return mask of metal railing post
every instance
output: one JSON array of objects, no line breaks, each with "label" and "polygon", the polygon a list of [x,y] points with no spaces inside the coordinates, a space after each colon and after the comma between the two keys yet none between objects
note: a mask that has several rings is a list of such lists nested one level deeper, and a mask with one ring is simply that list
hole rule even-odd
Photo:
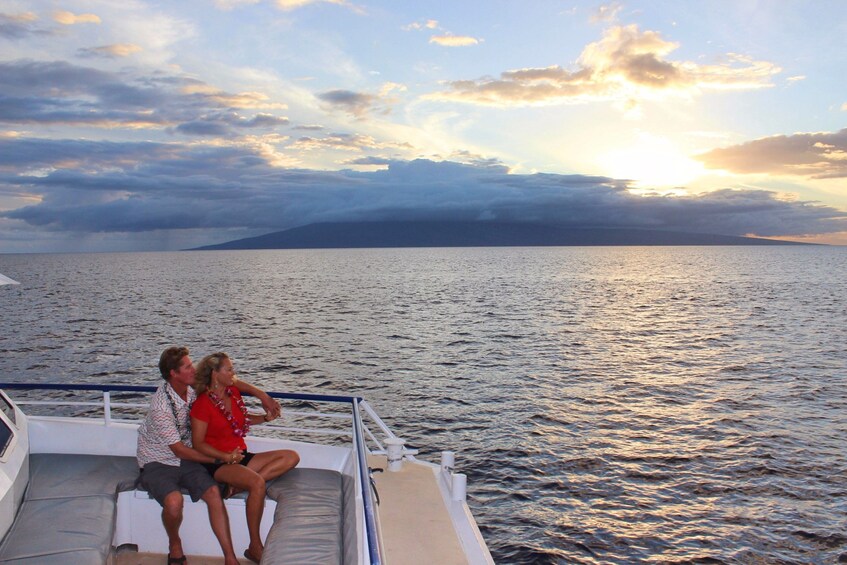
[{"label": "metal railing post", "polygon": [[104,415],[105,425],[108,426],[111,424],[111,412],[110,391],[104,391],[103,393],[104,409]]},{"label": "metal railing post", "polygon": [[370,563],[376,565],[382,565],[382,549],[377,531],[377,525],[376,512],[370,490],[371,486],[369,477],[367,460],[365,452],[363,426],[359,409],[359,399],[352,399],[354,437],[360,482],[362,491],[366,533],[368,542]]}]

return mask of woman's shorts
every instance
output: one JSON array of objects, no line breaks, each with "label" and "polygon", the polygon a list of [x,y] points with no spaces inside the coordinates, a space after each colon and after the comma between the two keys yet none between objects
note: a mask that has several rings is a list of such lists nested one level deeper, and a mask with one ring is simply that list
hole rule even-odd
[{"label": "woman's shorts", "polygon": [[[227,463],[203,463],[202,466],[205,467],[211,477],[214,477],[218,469],[223,466],[228,465]],[[248,451],[243,452],[244,457],[239,464],[246,467],[255,454]]]}]

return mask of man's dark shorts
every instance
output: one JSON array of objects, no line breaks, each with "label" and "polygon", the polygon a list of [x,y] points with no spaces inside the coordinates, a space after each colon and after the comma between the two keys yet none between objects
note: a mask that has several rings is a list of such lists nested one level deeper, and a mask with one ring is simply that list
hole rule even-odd
[{"label": "man's dark shorts", "polygon": [[160,505],[164,506],[165,497],[172,492],[185,488],[194,502],[200,499],[209,488],[218,485],[201,464],[183,460],[179,467],[152,462],[144,466],[141,475],[141,484]]}]

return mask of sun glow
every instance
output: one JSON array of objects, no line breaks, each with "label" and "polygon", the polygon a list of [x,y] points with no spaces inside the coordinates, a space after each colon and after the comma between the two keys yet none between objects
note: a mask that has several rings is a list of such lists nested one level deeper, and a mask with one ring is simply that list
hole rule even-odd
[{"label": "sun glow", "polygon": [[668,139],[641,134],[634,145],[606,152],[598,158],[598,163],[606,175],[615,178],[632,180],[637,188],[645,189],[679,187],[685,185],[706,172],[703,165],[691,159]]}]

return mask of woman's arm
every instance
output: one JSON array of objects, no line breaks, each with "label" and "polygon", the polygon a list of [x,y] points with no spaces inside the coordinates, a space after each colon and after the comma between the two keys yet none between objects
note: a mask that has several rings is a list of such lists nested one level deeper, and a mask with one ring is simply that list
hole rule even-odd
[{"label": "woman's arm", "polygon": [[213,460],[218,460],[230,464],[239,462],[243,458],[243,454],[237,449],[232,452],[226,452],[216,449],[205,441],[205,439],[208,427],[208,423],[195,417],[191,417],[192,441],[194,449]]},{"label": "woman's arm", "polygon": [[261,402],[263,407],[268,414],[270,419],[273,419],[279,416],[281,412],[281,408],[279,402],[272,398],[265,392],[246,382],[236,379],[234,385],[241,393],[245,393],[257,397]]},{"label": "woman's arm", "polygon": [[264,414],[256,414],[248,413],[247,416],[249,419],[251,425],[256,425],[266,423],[271,421],[275,419],[272,415],[268,413]]}]

